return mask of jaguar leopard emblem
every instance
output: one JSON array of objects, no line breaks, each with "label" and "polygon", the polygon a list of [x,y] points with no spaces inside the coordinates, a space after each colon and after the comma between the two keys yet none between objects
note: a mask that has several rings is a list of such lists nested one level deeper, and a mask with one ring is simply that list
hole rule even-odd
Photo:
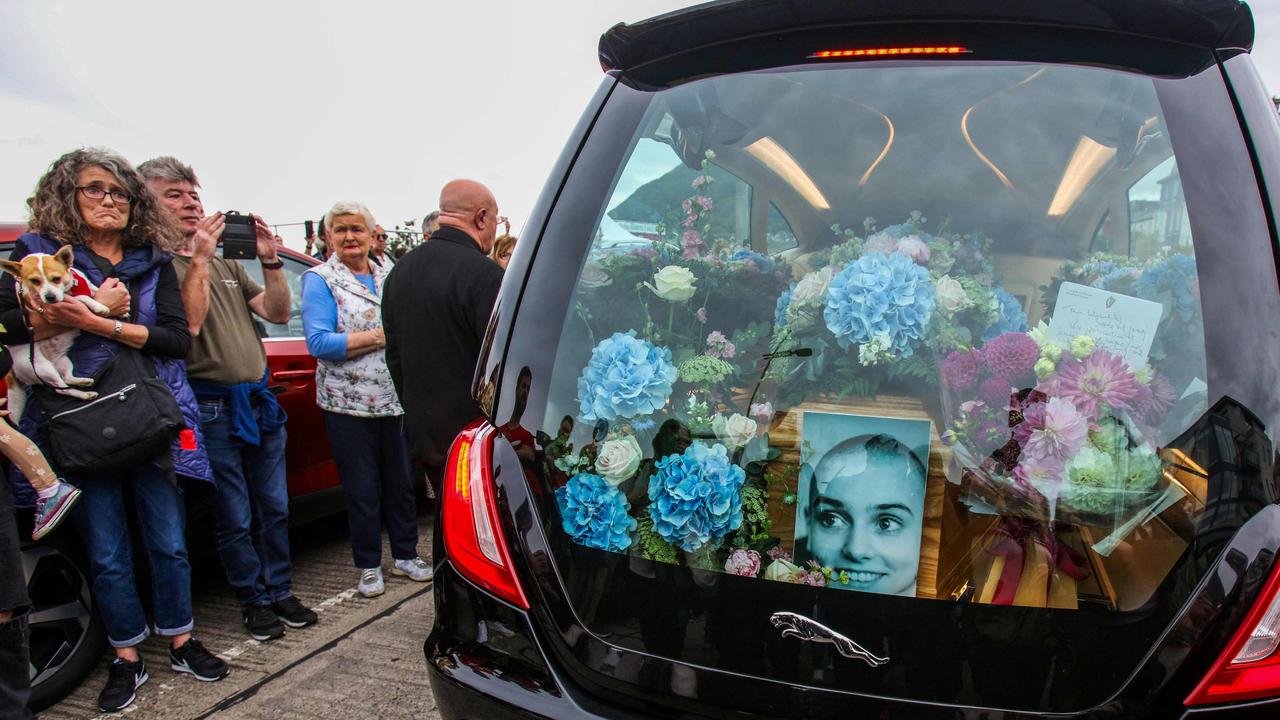
[{"label": "jaguar leopard emblem", "polygon": [[863,660],[873,668],[889,663],[889,658],[878,657],[846,637],[809,618],[790,612],[775,612],[770,619],[771,623],[782,631],[782,637],[792,637],[805,641],[830,644],[834,645],[838,653],[844,657]]}]

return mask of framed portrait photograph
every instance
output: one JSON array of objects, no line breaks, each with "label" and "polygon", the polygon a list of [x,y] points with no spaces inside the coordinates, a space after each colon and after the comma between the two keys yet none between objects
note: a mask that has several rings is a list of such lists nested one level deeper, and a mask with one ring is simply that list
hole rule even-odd
[{"label": "framed portrait photograph", "polygon": [[813,560],[845,581],[829,583],[827,587],[915,597],[925,521],[925,503],[931,429],[928,419],[904,419],[808,411],[802,417],[800,466],[795,526],[795,561],[801,565]]}]

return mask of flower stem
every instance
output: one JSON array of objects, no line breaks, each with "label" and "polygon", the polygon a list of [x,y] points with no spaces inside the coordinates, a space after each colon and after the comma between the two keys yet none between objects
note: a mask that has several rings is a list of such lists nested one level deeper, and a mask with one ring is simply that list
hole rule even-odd
[{"label": "flower stem", "polygon": [[668,305],[669,310],[666,343],[668,346],[672,344],[672,333],[674,317],[674,303],[669,302]]}]

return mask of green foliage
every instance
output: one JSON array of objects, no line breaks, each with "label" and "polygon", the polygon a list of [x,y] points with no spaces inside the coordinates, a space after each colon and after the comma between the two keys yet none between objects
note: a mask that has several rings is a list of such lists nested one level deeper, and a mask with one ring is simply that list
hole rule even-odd
[{"label": "green foliage", "polygon": [[647,513],[638,520],[638,546],[641,557],[654,561],[672,564],[678,563],[675,549],[668,543],[654,530],[653,521]]},{"label": "green foliage", "polygon": [[769,540],[769,531],[772,527],[768,512],[768,495],[765,489],[755,486],[745,486],[741,492],[742,501],[743,523],[734,537],[733,546],[739,548],[755,548]]}]

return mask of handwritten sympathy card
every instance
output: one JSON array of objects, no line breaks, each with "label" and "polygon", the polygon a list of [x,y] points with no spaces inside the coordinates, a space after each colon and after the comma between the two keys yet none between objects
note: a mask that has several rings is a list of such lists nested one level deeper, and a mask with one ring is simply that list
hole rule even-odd
[{"label": "handwritten sympathy card", "polygon": [[1064,281],[1060,288],[1049,328],[1049,340],[1066,348],[1074,337],[1081,335],[1091,335],[1100,347],[1122,356],[1131,367],[1138,368],[1146,364],[1151,346],[1162,315],[1162,305],[1158,303]]}]

